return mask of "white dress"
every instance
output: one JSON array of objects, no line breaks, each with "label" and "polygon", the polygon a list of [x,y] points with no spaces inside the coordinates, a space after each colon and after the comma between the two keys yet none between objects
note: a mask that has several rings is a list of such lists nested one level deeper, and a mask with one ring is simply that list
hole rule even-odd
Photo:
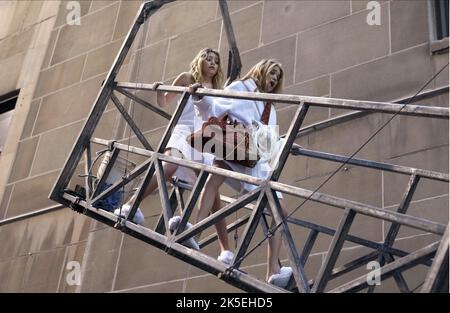
[{"label": "white dress", "polygon": [[[182,156],[178,155],[172,149],[172,157],[179,157],[205,164],[212,165],[214,158],[214,156],[210,154],[202,153],[192,148],[190,144],[186,141],[186,137],[201,128],[203,122],[199,116],[195,113],[191,96],[187,101],[184,109],[177,123],[172,132],[172,134],[166,146],[166,149],[173,148],[179,150],[182,154]],[[194,183],[197,177],[195,173],[192,169],[181,167],[178,168],[174,175],[183,180],[189,183]]]},{"label": "white dress", "polygon": [[[260,101],[237,99],[215,97],[213,100],[209,97],[205,97],[200,100],[193,100],[193,104],[195,105],[197,114],[205,121],[210,116],[220,117],[227,113],[233,121],[236,120],[242,123],[246,126],[252,125],[252,121],[261,121],[261,116],[264,109],[264,102]],[[277,157],[276,159],[268,160],[261,159],[254,168],[246,167],[238,164],[225,161],[232,170],[238,172],[262,179],[268,178],[277,163]],[[258,91],[255,82],[251,79],[243,81],[235,81],[224,89],[230,91]],[[226,183],[241,193],[255,189],[257,186],[231,179],[227,179]],[[268,124],[273,127],[277,127],[276,121],[277,121],[275,108],[272,105]],[[281,193],[277,193],[278,197],[281,198]]]}]

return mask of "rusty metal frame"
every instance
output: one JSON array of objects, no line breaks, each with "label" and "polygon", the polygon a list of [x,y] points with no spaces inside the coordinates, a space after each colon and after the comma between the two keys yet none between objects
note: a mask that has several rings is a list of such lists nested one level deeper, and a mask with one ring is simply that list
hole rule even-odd
[{"label": "rusty metal frame", "polygon": [[[348,163],[380,170],[412,175],[399,209],[395,212],[277,182],[290,154],[324,159],[335,162],[345,162],[346,157],[298,148],[293,145],[309,107],[314,106],[356,110],[368,113],[376,112],[444,119],[449,119],[449,108],[414,105],[403,106],[394,103],[286,95],[202,89],[196,91],[197,95],[242,99],[265,100],[299,105],[286,136],[286,141],[280,153],[278,163],[270,178],[266,180],[190,161],[167,156],[162,153],[189,97],[187,88],[161,85],[116,81],[116,76],[142,24],[159,8],[172,0],[152,0],[142,5],[110,71],[97,97],[87,120],[49,196],[53,200],[146,242],[182,260],[200,268],[243,290],[254,292],[284,292],[288,291],[259,280],[241,270],[240,265],[262,217],[272,216],[280,226],[288,252],[289,262],[294,270],[294,292],[325,292],[329,281],[376,259],[384,263],[382,280],[394,275],[401,291],[408,290],[401,275],[402,271],[418,264],[432,265],[422,291],[427,292],[441,291],[446,282],[441,278],[448,260],[448,225],[409,215],[406,212],[420,177],[448,183],[448,174],[428,171],[366,160],[352,159]],[[94,188],[89,172],[85,180],[86,198],[75,194],[68,187],[76,169],[84,154],[86,161],[86,171],[91,165],[91,147],[93,143],[106,146],[114,153],[106,172],[110,169],[121,151],[149,157],[149,158],[120,180],[102,192]],[[252,213],[228,225],[229,230],[245,226],[244,236],[240,240],[234,263],[230,268],[211,257],[183,246],[182,242],[208,228],[221,219],[239,210],[247,210],[252,207]],[[256,189],[236,199],[229,199],[229,204],[187,230],[181,230],[188,220],[209,175],[219,175],[255,185]],[[313,223],[291,218],[284,220],[276,191],[345,210],[343,216],[335,231]],[[171,120],[156,150],[152,149],[144,134],[134,122],[115,95],[114,90],[133,100],[155,113]],[[111,99],[134,132],[145,148],[135,147],[91,136]],[[131,222],[141,201],[145,188],[156,173],[163,210],[157,223],[153,229],[137,225]],[[96,207],[97,202],[137,179],[141,179],[130,213],[123,219]],[[348,234],[357,213],[390,222],[392,226],[383,244],[373,242]],[[441,240],[411,253],[392,248],[399,226],[414,228],[440,236]],[[162,161],[193,169],[201,174],[193,187],[182,188],[182,184],[175,184],[175,189],[169,192],[163,179]],[[144,90],[183,93],[173,117],[132,94],[130,90]],[[330,235],[332,239],[325,261],[314,280],[308,280],[304,268],[319,233]],[[335,269],[336,262],[345,241],[353,241],[372,248],[372,252]],[[308,228],[311,232],[301,253],[297,251],[294,239],[287,224]],[[177,205],[183,210],[181,226],[173,235],[168,230],[168,220],[174,213]],[[355,291],[368,287],[363,277],[331,290],[335,292]],[[192,189],[190,197],[185,205],[181,190]],[[215,240],[214,235],[202,241],[202,247]],[[401,257],[395,261],[393,256]]]}]

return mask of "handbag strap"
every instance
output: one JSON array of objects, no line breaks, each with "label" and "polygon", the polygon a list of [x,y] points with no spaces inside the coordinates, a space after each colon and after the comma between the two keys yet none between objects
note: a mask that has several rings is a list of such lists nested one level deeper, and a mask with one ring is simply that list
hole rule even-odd
[{"label": "handbag strap", "polygon": [[261,116],[261,122],[266,125],[268,125],[269,120],[271,111],[272,103],[273,102],[266,102],[264,108],[264,110]]},{"label": "handbag strap", "polygon": [[[266,125],[268,125],[269,119],[270,118],[272,102],[266,102],[264,108],[264,109],[261,115],[261,122]],[[250,90],[244,81],[242,81],[242,83],[246,89],[250,92],[251,92]],[[257,109],[258,111],[258,105],[256,101],[254,101]]]}]

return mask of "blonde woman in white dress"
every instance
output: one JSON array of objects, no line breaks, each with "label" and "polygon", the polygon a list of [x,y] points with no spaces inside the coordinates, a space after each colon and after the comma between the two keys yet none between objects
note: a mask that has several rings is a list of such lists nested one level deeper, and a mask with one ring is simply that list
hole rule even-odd
[{"label": "blonde woman in white dress", "polygon": [[[195,98],[193,102],[204,121],[210,116],[220,117],[228,114],[232,121],[237,121],[248,127],[256,121],[260,122],[265,105],[262,101],[224,98],[216,98],[212,101],[205,97],[201,99]],[[273,93],[281,93],[282,89],[284,72],[281,64],[274,59],[260,61],[240,80],[234,82],[224,89],[230,91],[243,91]],[[206,218],[211,211],[216,211],[215,204],[219,188],[224,181],[239,192],[247,192],[256,188],[256,186],[234,180],[227,179],[221,176],[210,176],[201,195],[197,218],[197,222]],[[280,287],[286,287],[292,272],[291,267],[280,267],[278,260],[281,244],[280,232],[278,231],[269,239],[268,252],[268,259],[266,280]],[[249,175],[263,179],[267,178],[277,160],[266,158],[259,160],[254,168],[247,167],[227,161],[215,159],[214,165],[218,167]],[[218,235],[221,248],[221,253],[217,259],[230,265],[234,256],[229,248],[227,240],[220,242],[222,238],[227,238],[228,235],[225,228],[224,233]],[[272,104],[268,123],[269,127],[277,127],[276,111]],[[198,84],[190,87],[193,93],[198,86]],[[287,213],[283,208],[283,214],[287,217]],[[282,198],[281,194],[277,193],[278,197]],[[272,221],[272,228],[275,222]]]},{"label": "blonde woman in white dress", "polygon": [[[175,157],[183,158],[212,165],[212,156],[200,153],[193,149],[186,141],[186,136],[198,129],[202,125],[202,121],[194,111],[194,107],[192,103],[192,97],[190,97],[187,102],[177,124],[174,128],[165,150],[164,154]],[[202,84],[205,88],[218,89],[222,88],[223,73],[222,72],[219,52],[210,48],[205,48],[200,51],[190,64],[190,71],[179,74],[172,84],[174,86],[189,86],[195,83]],[[163,162],[163,167],[165,179],[170,180],[174,174],[180,178],[191,183],[195,180],[196,174],[194,171],[186,168],[180,168],[175,164],[167,163]],[[157,92],[157,102],[160,107],[165,107],[175,101],[177,97],[176,93],[162,92]],[[120,208],[116,209],[114,213],[117,215],[126,216],[130,210],[132,201],[134,200],[136,195],[133,195],[129,201]],[[154,175],[144,193],[143,199],[157,189],[157,181]],[[139,208],[134,217],[133,221],[138,224],[144,224],[144,216]],[[170,225],[173,230],[177,225],[177,219],[172,219]],[[198,249],[198,247],[194,241],[190,239],[189,243],[193,248]],[[220,206],[220,202],[216,202],[215,207]],[[161,83],[156,83],[156,87]],[[189,223],[187,227],[192,227]],[[220,201],[219,197],[216,201]]]}]

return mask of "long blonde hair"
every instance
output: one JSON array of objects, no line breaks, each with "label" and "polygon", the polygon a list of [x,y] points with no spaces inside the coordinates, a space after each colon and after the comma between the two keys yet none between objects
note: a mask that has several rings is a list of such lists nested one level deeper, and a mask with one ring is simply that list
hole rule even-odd
[{"label": "long blonde hair", "polygon": [[277,84],[272,92],[273,93],[282,93],[284,75],[284,71],[282,67],[281,63],[274,59],[263,59],[251,68],[247,74],[241,79],[243,81],[251,78],[254,80],[260,92],[266,92],[267,88],[266,83],[266,77],[274,67],[278,67],[280,70],[280,76]]},{"label": "long blonde hair", "polygon": [[216,74],[212,80],[212,84],[214,89],[221,89],[223,85],[223,74],[222,70],[221,65],[220,55],[218,51],[210,48],[206,48],[201,50],[193,60],[190,65],[190,72],[193,77],[195,82],[201,83],[203,81],[202,68],[202,63],[207,57],[209,53],[214,53],[218,58],[218,69]]}]

